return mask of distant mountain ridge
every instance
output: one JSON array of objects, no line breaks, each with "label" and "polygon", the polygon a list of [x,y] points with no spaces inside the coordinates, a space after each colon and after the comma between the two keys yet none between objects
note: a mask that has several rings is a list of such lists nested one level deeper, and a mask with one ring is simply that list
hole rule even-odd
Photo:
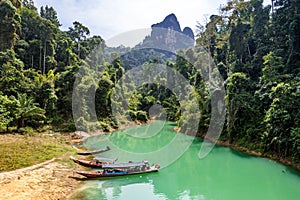
[{"label": "distant mountain ridge", "polygon": [[144,38],[143,41],[136,45],[135,47],[127,49],[121,48],[115,48],[110,51],[122,51],[120,53],[123,66],[124,66],[125,70],[129,70],[137,67],[142,65],[146,62],[165,63],[166,61],[175,60],[178,50],[186,50],[195,46],[194,34],[191,28],[187,27],[181,30],[180,24],[176,17],[173,13],[165,17],[163,21],[152,25],[151,28],[151,33]]}]

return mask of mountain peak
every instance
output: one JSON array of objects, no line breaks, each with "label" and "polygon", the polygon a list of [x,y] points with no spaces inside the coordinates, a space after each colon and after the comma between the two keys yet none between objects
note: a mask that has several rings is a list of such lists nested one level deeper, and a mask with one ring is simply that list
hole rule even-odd
[{"label": "mountain peak", "polygon": [[151,29],[151,34],[144,39],[141,45],[148,48],[153,47],[157,49],[161,49],[166,50],[172,52],[174,52],[179,49],[186,49],[194,46],[194,35],[192,29],[188,27],[185,27],[183,31],[181,31],[180,25],[175,14],[172,13],[165,17],[165,18],[162,22],[154,24],[151,26],[152,30]]},{"label": "mountain peak", "polygon": [[189,27],[185,27],[182,32],[184,34],[188,36],[193,39],[194,39],[194,34],[191,28]]},{"label": "mountain peak", "polygon": [[150,27],[155,28],[170,28],[175,31],[180,32],[181,32],[180,24],[179,23],[175,14],[171,13],[173,14],[170,14],[166,17],[165,18],[162,22],[155,24],[154,24]]},{"label": "mountain peak", "polygon": [[179,21],[177,19],[176,15],[173,13],[172,13],[165,17],[165,18],[162,22],[154,24],[150,27],[155,28],[164,28],[169,29],[169,28],[173,30],[184,34],[188,36],[193,39],[194,39],[194,34],[191,28],[189,27],[185,27],[182,32]]},{"label": "mountain peak", "polygon": [[177,20],[177,18],[175,14],[173,13],[169,14],[169,15],[165,17],[165,19],[169,18],[173,18],[173,19]]}]

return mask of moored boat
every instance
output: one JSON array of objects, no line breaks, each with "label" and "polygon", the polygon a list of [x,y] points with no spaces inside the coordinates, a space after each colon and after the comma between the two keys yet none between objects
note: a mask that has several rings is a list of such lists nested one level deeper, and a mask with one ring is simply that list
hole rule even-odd
[{"label": "moored boat", "polygon": [[70,156],[71,161],[72,160],[76,163],[83,166],[88,167],[98,168],[102,168],[103,163],[104,164],[108,164],[113,163],[118,159],[114,158],[103,158],[97,157],[92,160],[89,160],[79,159],[72,156]]},{"label": "moored boat", "polygon": [[158,172],[158,168],[150,167],[149,169],[142,171],[126,171],[118,169],[107,169],[96,171],[79,171],[77,170],[73,172],[75,172],[86,177],[87,178],[102,178],[109,177],[124,176],[129,175],[140,174],[154,172]]},{"label": "moored boat", "polygon": [[82,155],[89,155],[101,153],[106,151],[110,150],[110,148],[108,145],[106,148],[102,149],[95,150],[83,152],[77,152],[77,154]]},{"label": "moored boat", "polygon": [[[128,163],[117,163],[119,164],[111,163],[106,163],[102,165],[102,168],[113,169],[122,169],[128,171],[143,171],[147,169],[150,169],[150,166],[148,161],[137,162],[133,162],[129,161]],[[157,164],[155,164],[151,167],[159,169],[161,167]]]},{"label": "moored boat", "polygon": [[78,174],[85,176],[87,178],[95,178],[106,177],[123,176],[129,174],[125,171],[119,170],[108,170],[104,169],[106,170],[94,171],[73,171],[76,172]]},{"label": "moored boat", "polygon": [[142,161],[144,162],[139,162],[133,163],[135,162],[116,164],[104,164],[103,163],[102,168],[106,168],[105,169],[97,171],[73,171],[88,178],[103,178],[108,177],[125,176],[130,175],[147,173],[154,172],[158,172],[159,168],[160,168],[158,164],[154,164],[154,165],[150,167],[148,162],[146,161]]}]

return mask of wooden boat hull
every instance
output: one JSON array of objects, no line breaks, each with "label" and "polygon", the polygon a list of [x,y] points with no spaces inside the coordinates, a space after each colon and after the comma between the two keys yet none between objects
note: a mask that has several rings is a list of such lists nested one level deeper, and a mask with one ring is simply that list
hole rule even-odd
[{"label": "wooden boat hull", "polygon": [[130,172],[122,171],[114,172],[110,173],[106,173],[102,171],[73,171],[76,173],[86,177],[87,178],[99,178],[114,177],[125,176],[139,174],[149,173],[154,172],[158,172],[158,169],[154,168],[156,169],[151,169],[143,171]]},{"label": "wooden boat hull", "polygon": [[111,149],[107,146],[105,149],[94,150],[85,152],[77,152],[78,155],[89,155],[101,153],[107,151]]},{"label": "wooden boat hull", "polygon": [[71,156],[70,159],[74,161],[72,162],[74,162],[82,166],[87,167],[98,168],[102,168],[102,164],[107,162],[102,162],[95,160],[88,160],[78,159],[74,157]]}]

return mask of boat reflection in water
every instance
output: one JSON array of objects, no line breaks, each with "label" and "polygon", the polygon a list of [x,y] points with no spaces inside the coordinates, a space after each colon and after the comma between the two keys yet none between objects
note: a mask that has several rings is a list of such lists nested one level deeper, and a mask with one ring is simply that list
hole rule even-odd
[{"label": "boat reflection in water", "polygon": [[[126,177],[109,179],[103,179],[99,180],[95,179],[89,179],[83,186],[79,188],[76,192],[70,199],[76,200],[89,199],[136,199],[143,196],[147,199],[166,199],[163,194],[155,194],[154,184],[152,179],[148,177],[150,174],[146,175],[140,174]],[[150,176],[157,176],[160,175],[155,173]]]}]

